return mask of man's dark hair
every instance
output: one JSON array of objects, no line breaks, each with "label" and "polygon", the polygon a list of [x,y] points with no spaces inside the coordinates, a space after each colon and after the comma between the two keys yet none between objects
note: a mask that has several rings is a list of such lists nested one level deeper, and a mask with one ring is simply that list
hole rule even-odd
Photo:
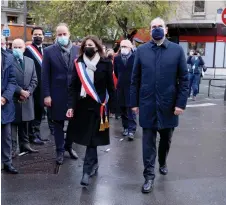
[{"label": "man's dark hair", "polygon": [[43,36],[44,34],[44,32],[42,27],[34,27],[31,32],[32,36],[35,30],[42,30]]}]

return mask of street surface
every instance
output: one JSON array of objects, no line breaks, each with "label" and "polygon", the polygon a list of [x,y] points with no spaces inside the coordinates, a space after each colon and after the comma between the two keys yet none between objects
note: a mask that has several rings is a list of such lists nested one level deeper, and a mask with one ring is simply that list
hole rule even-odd
[{"label": "street surface", "polygon": [[111,145],[98,148],[99,159],[99,174],[92,179],[92,183],[88,189],[84,188],[79,184],[82,176],[82,167],[84,154],[84,147],[78,145],[74,145],[75,150],[77,151],[80,158],[77,160],[71,160],[66,153],[65,163],[60,168],[58,173],[55,173],[55,157],[53,136],[49,136],[49,132],[46,121],[43,122],[42,129],[42,137],[52,140],[44,146],[36,146],[40,151],[40,153],[21,156],[14,159],[14,165],[19,169],[20,174],[16,175],[2,174],[2,205],[226,205],[226,107],[223,101],[223,95],[224,89],[220,88],[211,88],[211,97],[207,99],[207,82],[203,80],[200,90],[200,94],[197,98],[196,102],[189,100],[187,109],[180,119],[180,126],[176,130],[173,138],[172,145],[168,159],[169,174],[166,176],[161,176],[158,172],[158,164],[156,167],[156,174],[155,187],[152,193],[145,195],[141,193],[141,186],[144,181],[142,174],[143,170],[142,157],[142,131],[140,127],[137,131],[135,141],[129,142],[121,137],[121,120],[111,119]]}]

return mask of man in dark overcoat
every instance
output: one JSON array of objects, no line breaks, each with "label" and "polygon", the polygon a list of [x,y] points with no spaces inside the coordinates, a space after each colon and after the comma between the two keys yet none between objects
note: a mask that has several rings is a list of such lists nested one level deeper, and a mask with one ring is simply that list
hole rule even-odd
[{"label": "man in dark overcoat", "polygon": [[[32,36],[32,44],[27,46],[25,50],[24,55],[34,60],[38,82],[38,84],[33,94],[34,100],[34,105],[35,119],[30,122],[29,125],[29,133],[30,141],[34,144],[40,145],[44,145],[44,141],[47,141],[47,139],[42,139],[40,135],[40,127],[44,110],[44,104],[41,95],[41,71],[42,65],[43,51],[44,47],[42,43],[43,43],[44,37],[44,32],[42,28],[40,27],[34,27],[31,32]],[[52,135],[53,133],[53,125],[51,119],[48,118],[48,122],[51,133]]]},{"label": "man in dark overcoat", "polygon": [[131,78],[133,67],[135,55],[132,51],[133,46],[131,42],[128,40],[122,40],[120,44],[121,52],[118,56],[115,57],[114,62],[114,71],[116,76],[118,80],[117,85],[117,96],[119,105],[121,109],[122,127],[123,125],[124,130],[122,134],[124,135],[122,136],[128,136],[128,140],[133,140],[136,129],[136,114],[132,110],[130,104],[130,90]]},{"label": "man in dark overcoat", "polygon": [[143,156],[144,170],[143,174],[145,179],[145,182],[142,187],[142,192],[147,193],[151,191],[153,187],[155,175],[154,171],[155,167],[156,149],[156,139],[157,131],[160,135],[160,140],[158,152],[159,170],[161,175],[165,175],[168,173],[166,159],[169,151],[174,128],[178,126],[178,115],[182,114],[186,106],[188,91],[188,71],[185,56],[182,48],[177,44],[171,42],[166,39],[167,29],[164,21],[160,18],[156,18],[151,23],[151,35],[153,40],[138,47],[136,53],[132,77],[131,90],[131,105],[136,113],[139,108],[139,118],[140,124],[143,129]]},{"label": "man in dark overcoat", "polygon": [[17,174],[18,172],[12,164],[12,149],[11,128],[11,122],[14,120],[15,116],[15,108],[13,102],[13,97],[16,87],[16,81],[14,69],[13,64],[13,56],[3,49],[1,49],[1,160],[4,166],[4,170],[8,172],[13,174]]},{"label": "man in dark overcoat", "polygon": [[[28,123],[34,119],[34,104],[33,93],[38,83],[35,67],[34,61],[30,58],[23,56],[25,49],[25,42],[21,39],[15,39],[12,44],[13,53],[14,57],[14,68],[16,76],[17,86],[15,91],[13,100],[14,102],[16,114],[12,126],[12,137],[15,145],[17,142],[17,132],[18,134],[20,152],[26,151],[31,152],[37,152],[37,150],[31,148],[29,140],[28,131]],[[13,145],[16,147],[18,146]]]},{"label": "man in dark overcoat", "polygon": [[62,164],[64,159],[64,150],[68,151],[72,159],[77,159],[78,157],[76,153],[72,148],[73,140],[67,137],[64,144],[64,125],[66,118],[66,114],[68,106],[68,101],[67,103],[68,95],[68,87],[71,81],[71,77],[73,66],[74,61],[78,56],[78,47],[73,46],[71,41],[69,40],[70,36],[69,30],[67,24],[60,24],[56,30],[56,36],[57,36],[55,44],[52,45],[44,49],[43,61],[42,64],[42,89],[44,100],[45,105],[49,108],[50,112],[51,118],[54,122],[54,135],[56,147],[57,156],[56,160],[57,164]]}]

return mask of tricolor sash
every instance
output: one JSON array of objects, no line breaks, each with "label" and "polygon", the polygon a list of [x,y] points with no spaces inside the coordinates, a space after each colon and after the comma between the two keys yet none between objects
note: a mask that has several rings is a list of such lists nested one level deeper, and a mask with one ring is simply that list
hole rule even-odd
[{"label": "tricolor sash", "polygon": [[[101,120],[100,127],[99,131],[103,131],[108,128],[109,128],[109,124],[107,116],[107,104],[109,99],[109,95],[106,89],[106,96],[104,102],[102,103],[98,95],[94,85],[91,81],[86,71],[86,69],[85,64],[76,60],[75,61],[75,65],[78,75],[83,86],[87,94],[97,102],[100,104],[101,104],[100,111]],[[105,111],[105,124],[103,120],[103,115]]]},{"label": "tricolor sash", "polygon": [[27,47],[36,59],[40,65],[41,67],[42,63],[42,56],[36,48],[32,45],[28,45]]}]

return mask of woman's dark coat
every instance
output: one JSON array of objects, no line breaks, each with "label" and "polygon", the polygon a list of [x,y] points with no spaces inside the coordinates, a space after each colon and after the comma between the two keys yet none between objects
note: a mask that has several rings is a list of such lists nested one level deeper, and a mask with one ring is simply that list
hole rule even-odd
[{"label": "woman's dark coat", "polygon": [[[81,82],[77,73],[75,66],[74,65],[72,76],[72,81],[69,90],[69,98],[68,102],[69,108],[74,108],[74,116],[69,122],[67,133],[69,138],[74,139],[74,142],[82,145],[89,146],[93,146],[106,145],[110,143],[109,134],[109,128],[104,131],[99,131],[100,125],[100,104],[95,101],[89,96],[85,98],[80,98],[81,86]],[[102,102],[104,102],[106,94],[106,88],[110,96],[110,100],[112,99],[114,92],[114,86],[112,74],[112,64],[110,60],[101,58],[97,65],[97,69],[94,74],[94,85],[99,96]],[[84,64],[83,58],[79,57],[78,62],[83,62]]]}]

